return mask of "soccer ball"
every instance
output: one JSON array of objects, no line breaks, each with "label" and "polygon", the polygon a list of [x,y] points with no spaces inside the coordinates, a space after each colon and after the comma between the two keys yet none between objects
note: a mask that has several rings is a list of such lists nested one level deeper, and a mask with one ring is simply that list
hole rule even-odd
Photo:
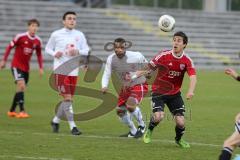
[{"label": "soccer ball", "polygon": [[172,16],[168,15],[162,15],[159,19],[158,23],[158,27],[163,31],[165,32],[169,32],[173,30],[175,26],[175,20]]}]

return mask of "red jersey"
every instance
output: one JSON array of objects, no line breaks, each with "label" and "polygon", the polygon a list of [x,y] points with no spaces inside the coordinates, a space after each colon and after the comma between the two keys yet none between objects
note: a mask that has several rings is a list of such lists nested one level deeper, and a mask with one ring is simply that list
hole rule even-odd
[{"label": "red jersey", "polygon": [[31,57],[34,50],[36,50],[37,57],[38,59],[39,67],[42,68],[42,61],[41,44],[42,46],[41,39],[37,36],[33,36],[35,37],[30,36],[28,32],[24,32],[26,33],[17,34],[7,47],[4,55],[3,60],[7,61],[8,55],[9,57],[10,52],[13,47],[16,47],[14,55],[12,60],[11,67],[14,67],[26,72],[29,72],[29,66]]},{"label": "red jersey", "polygon": [[149,66],[152,70],[158,69],[158,72],[155,80],[152,85],[152,91],[155,93],[163,94],[168,95],[172,95],[177,93],[180,91],[185,72],[187,72],[189,76],[193,75],[197,75],[195,70],[194,65],[190,57],[189,57],[183,53],[181,57],[179,57],[175,56],[172,52],[172,50],[167,50],[169,51],[164,51],[160,53],[156,56],[150,61]]}]

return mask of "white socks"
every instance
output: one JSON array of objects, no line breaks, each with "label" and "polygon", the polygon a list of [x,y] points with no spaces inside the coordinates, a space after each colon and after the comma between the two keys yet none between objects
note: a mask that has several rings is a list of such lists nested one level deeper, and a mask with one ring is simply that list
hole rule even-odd
[{"label": "white socks", "polygon": [[71,130],[75,127],[76,127],[76,125],[74,121],[73,122],[73,118],[74,120],[73,113],[72,103],[69,108],[69,113],[71,114],[71,118],[69,119],[68,120],[69,125]]},{"label": "white socks", "polygon": [[123,117],[121,117],[122,122],[127,125],[128,125],[129,129],[130,127],[130,131],[132,134],[136,134],[137,130],[132,120],[131,119],[129,114],[127,113],[125,113]]},{"label": "white socks", "polygon": [[137,121],[139,126],[145,127],[145,123],[144,123],[141,111],[139,107],[136,107],[134,112],[131,113],[131,117],[135,117],[135,118]]},{"label": "white socks", "polygon": [[53,122],[56,123],[60,123],[60,119],[59,116],[61,116],[65,114],[69,124],[71,131],[75,126],[76,128],[76,125],[73,119],[73,110],[72,103],[69,101],[62,101],[62,102],[59,107],[57,113],[53,119]]},{"label": "white socks", "polygon": [[71,131],[75,126],[76,128],[76,125],[74,121],[68,121]]},{"label": "white socks", "polygon": [[53,119],[53,123],[58,123],[56,124],[60,123],[60,120],[56,115]]}]

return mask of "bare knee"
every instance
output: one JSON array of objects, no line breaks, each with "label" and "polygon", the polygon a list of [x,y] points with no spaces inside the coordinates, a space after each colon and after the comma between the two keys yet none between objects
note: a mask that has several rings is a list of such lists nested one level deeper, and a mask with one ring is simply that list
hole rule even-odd
[{"label": "bare knee", "polygon": [[136,99],[132,97],[129,97],[126,103],[127,107],[127,110],[130,112],[134,112],[138,103]]},{"label": "bare knee", "polygon": [[26,86],[24,80],[19,80],[21,81],[17,81],[17,92],[24,92],[26,88]]},{"label": "bare knee", "polygon": [[180,115],[176,115],[174,116],[177,127],[182,128],[186,127],[185,126],[185,120],[184,116]]},{"label": "bare knee", "polygon": [[164,117],[164,112],[155,112],[153,116],[155,124],[156,123],[158,123],[162,121]]},{"label": "bare knee", "polygon": [[64,94],[62,95],[64,100],[65,101],[72,101],[72,95],[70,94]]}]

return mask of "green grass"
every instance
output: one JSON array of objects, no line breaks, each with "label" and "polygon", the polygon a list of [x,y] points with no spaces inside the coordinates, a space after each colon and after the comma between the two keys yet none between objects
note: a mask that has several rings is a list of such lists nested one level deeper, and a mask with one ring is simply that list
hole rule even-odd
[{"label": "green grass", "polygon": [[[4,70],[0,72],[0,89],[1,93],[0,100],[0,159],[14,160],[17,159],[64,159],[85,160],[130,160],[141,159],[153,160],[157,159],[170,160],[210,160],[217,159],[224,139],[231,134],[234,129],[234,116],[238,113],[240,104],[239,93],[240,84],[229,77],[225,76],[222,72],[198,71],[198,83],[194,99],[190,102],[185,101],[187,108],[187,122],[186,133],[183,138],[190,142],[192,147],[187,150],[179,148],[173,143],[174,135],[174,124],[168,111],[166,110],[167,116],[161,124],[154,130],[153,137],[153,142],[150,144],[144,144],[141,140],[117,138],[119,135],[128,131],[126,127],[119,122],[114,110],[98,118],[89,121],[77,122],[78,127],[83,131],[83,135],[74,137],[70,135],[68,124],[62,121],[60,128],[60,134],[53,134],[49,124],[54,114],[54,108],[58,101],[61,100],[57,93],[50,88],[48,84],[48,79],[50,72],[47,72],[42,79],[38,78],[38,71],[32,71],[30,75],[30,82],[25,95],[26,104],[26,108],[32,117],[28,119],[22,119],[8,118],[6,114],[10,106],[15,89],[12,76],[9,70]],[[101,101],[98,99],[79,96],[75,96],[74,109],[77,112],[86,112],[96,107]],[[145,118],[148,122],[150,111],[150,99],[146,98],[143,102],[142,109]],[[81,79],[79,84],[96,89],[100,89],[100,75],[95,83],[83,83]],[[183,96],[188,86],[188,79],[186,78],[183,87]]]}]

